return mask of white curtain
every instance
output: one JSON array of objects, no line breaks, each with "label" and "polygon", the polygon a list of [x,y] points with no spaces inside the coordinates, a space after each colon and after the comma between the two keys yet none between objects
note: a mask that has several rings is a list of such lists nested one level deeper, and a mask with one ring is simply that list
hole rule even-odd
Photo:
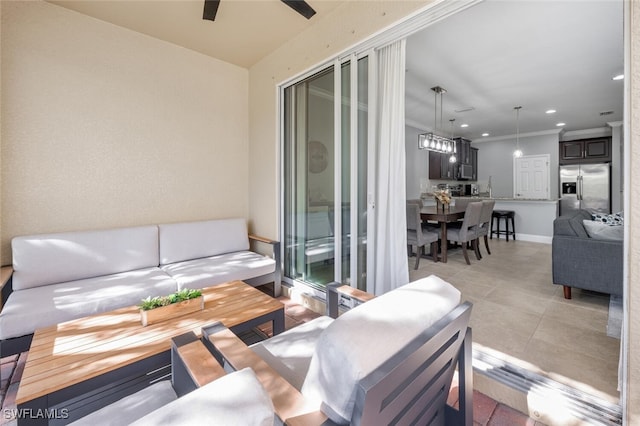
[{"label": "white curtain", "polygon": [[378,98],[377,137],[377,164],[375,232],[375,259],[374,294],[380,295],[409,282],[407,251],[406,216],[405,116],[405,39],[378,50]]}]

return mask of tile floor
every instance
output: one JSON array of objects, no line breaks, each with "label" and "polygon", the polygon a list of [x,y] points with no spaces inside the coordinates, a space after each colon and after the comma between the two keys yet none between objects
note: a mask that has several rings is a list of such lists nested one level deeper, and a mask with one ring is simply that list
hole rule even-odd
[{"label": "tile floor", "polygon": [[[503,404],[498,403],[480,392],[474,391],[474,426],[544,426],[544,425]],[[0,359],[1,372],[0,403],[2,410],[0,417],[0,425],[15,426],[15,420],[7,422],[5,414],[10,410],[15,408],[15,398],[27,353],[23,353],[18,356],[11,356]],[[292,328],[318,316],[318,314],[293,302],[287,298],[283,297],[279,299],[285,304],[285,323],[286,329]],[[457,394],[454,389],[449,396],[449,403],[454,406],[457,402]],[[271,330],[269,326],[260,327],[265,334],[270,334]]]},{"label": "tile floor", "polygon": [[471,323],[475,348],[483,347],[492,354],[545,374],[557,381],[570,385],[614,403],[618,403],[617,378],[620,340],[606,336],[609,295],[573,289],[573,298],[565,301],[561,286],[551,284],[551,244],[489,239],[492,255],[487,255],[482,243],[481,250],[483,258],[479,261],[470,253],[471,265],[466,265],[460,248],[449,252],[448,263],[435,263],[429,259],[421,259],[419,269],[413,270],[415,258],[409,258],[411,280],[435,273],[461,290],[463,299],[474,303]]}]

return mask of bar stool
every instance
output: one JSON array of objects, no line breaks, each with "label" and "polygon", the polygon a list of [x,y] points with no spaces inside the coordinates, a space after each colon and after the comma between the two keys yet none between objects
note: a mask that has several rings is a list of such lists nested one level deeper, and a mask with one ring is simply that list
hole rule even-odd
[{"label": "bar stool", "polygon": [[[515,226],[514,221],[515,215],[515,211],[509,210],[493,210],[492,214],[491,223],[491,240],[496,233],[498,239],[501,234],[505,235],[508,242],[509,240],[509,235],[513,235],[513,240],[516,240],[515,233]],[[500,219],[505,219],[505,224],[506,230],[502,231],[500,229]],[[497,226],[498,227],[494,228],[494,220],[497,220]],[[509,219],[511,222],[511,232],[509,229]]]}]

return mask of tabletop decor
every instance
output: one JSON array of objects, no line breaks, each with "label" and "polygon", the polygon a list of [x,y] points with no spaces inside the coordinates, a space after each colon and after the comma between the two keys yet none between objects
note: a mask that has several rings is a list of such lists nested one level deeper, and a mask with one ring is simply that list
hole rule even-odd
[{"label": "tabletop decor", "polygon": [[143,326],[150,325],[168,319],[173,318],[204,309],[204,298],[200,289],[184,289],[166,296],[148,297],[142,300],[138,307],[140,308],[141,320]]},{"label": "tabletop decor", "polygon": [[441,189],[443,190],[438,190],[434,191],[434,196],[436,200],[438,210],[443,210],[449,209],[449,206],[451,201],[451,197],[448,190],[446,189]]}]

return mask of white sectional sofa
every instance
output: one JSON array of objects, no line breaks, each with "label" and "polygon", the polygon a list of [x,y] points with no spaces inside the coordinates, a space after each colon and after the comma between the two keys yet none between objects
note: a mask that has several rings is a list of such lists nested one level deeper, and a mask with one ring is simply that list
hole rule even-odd
[{"label": "white sectional sofa", "polygon": [[[33,332],[37,329],[77,318],[137,304],[145,297],[166,295],[183,288],[203,288],[234,280],[242,280],[255,286],[274,282],[274,296],[280,295],[280,258],[278,242],[248,235],[246,221],[240,218],[166,224],[102,230],[60,233],[16,237],[12,240],[13,274],[8,289],[3,289],[4,303],[0,312],[0,357],[29,349]],[[272,245],[272,258],[250,250],[250,239]]]}]

